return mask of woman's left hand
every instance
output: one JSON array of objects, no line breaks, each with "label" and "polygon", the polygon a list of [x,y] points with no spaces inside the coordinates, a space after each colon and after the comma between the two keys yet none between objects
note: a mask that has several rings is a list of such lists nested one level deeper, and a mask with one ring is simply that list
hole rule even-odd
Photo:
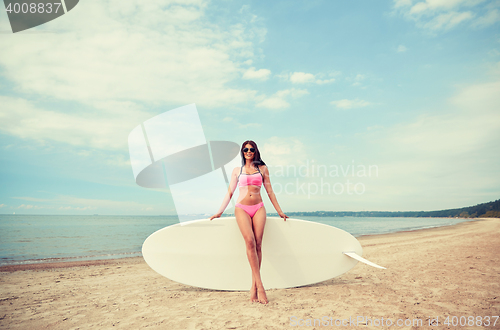
[{"label": "woman's left hand", "polygon": [[286,218],[290,218],[287,216],[282,212],[281,212],[279,213],[278,213],[281,218],[283,218],[284,221],[286,221]]}]

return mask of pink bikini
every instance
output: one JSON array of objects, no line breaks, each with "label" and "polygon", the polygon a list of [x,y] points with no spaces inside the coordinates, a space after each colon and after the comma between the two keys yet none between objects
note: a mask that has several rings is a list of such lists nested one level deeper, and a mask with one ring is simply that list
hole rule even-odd
[{"label": "pink bikini", "polygon": [[[238,177],[238,186],[241,187],[250,185],[261,186],[263,181],[263,177],[258,167],[257,168],[258,172],[252,174],[248,174],[242,173],[242,167],[240,171],[240,175]],[[235,206],[242,209],[252,218],[259,209],[263,206],[263,202],[252,205],[246,205],[238,203]]]}]

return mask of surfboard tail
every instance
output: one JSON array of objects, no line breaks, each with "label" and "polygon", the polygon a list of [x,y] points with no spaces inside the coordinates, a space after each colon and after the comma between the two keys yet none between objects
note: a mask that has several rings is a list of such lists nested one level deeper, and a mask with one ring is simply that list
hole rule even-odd
[{"label": "surfboard tail", "polygon": [[356,253],[354,252],[344,252],[342,253],[356,260],[364,263],[373,267],[381,269],[385,269],[387,268],[378,265],[368,260],[363,258]]}]

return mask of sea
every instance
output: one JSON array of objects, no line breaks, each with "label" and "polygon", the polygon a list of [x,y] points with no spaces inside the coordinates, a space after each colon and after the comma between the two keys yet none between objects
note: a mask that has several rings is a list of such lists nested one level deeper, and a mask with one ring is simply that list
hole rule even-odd
[{"label": "sea", "polygon": [[[142,244],[149,235],[162,228],[178,223],[178,216],[113,216],[91,215],[18,215],[0,215],[0,266],[22,264],[110,259],[141,256],[141,250]],[[300,219],[331,225],[344,230],[356,237],[364,235],[373,235],[452,225],[469,220],[456,218],[360,217],[327,217],[299,216]]]}]

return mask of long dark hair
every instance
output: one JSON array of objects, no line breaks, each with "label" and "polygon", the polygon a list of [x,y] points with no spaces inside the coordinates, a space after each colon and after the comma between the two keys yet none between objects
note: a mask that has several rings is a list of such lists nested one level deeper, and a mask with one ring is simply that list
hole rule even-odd
[{"label": "long dark hair", "polygon": [[262,159],[261,158],[259,150],[256,143],[254,141],[248,140],[242,144],[240,151],[241,156],[242,160],[242,166],[246,165],[245,164],[245,159],[244,155],[243,150],[247,144],[250,144],[255,150],[254,157],[252,161],[252,163],[256,168],[260,165],[266,165]]}]

